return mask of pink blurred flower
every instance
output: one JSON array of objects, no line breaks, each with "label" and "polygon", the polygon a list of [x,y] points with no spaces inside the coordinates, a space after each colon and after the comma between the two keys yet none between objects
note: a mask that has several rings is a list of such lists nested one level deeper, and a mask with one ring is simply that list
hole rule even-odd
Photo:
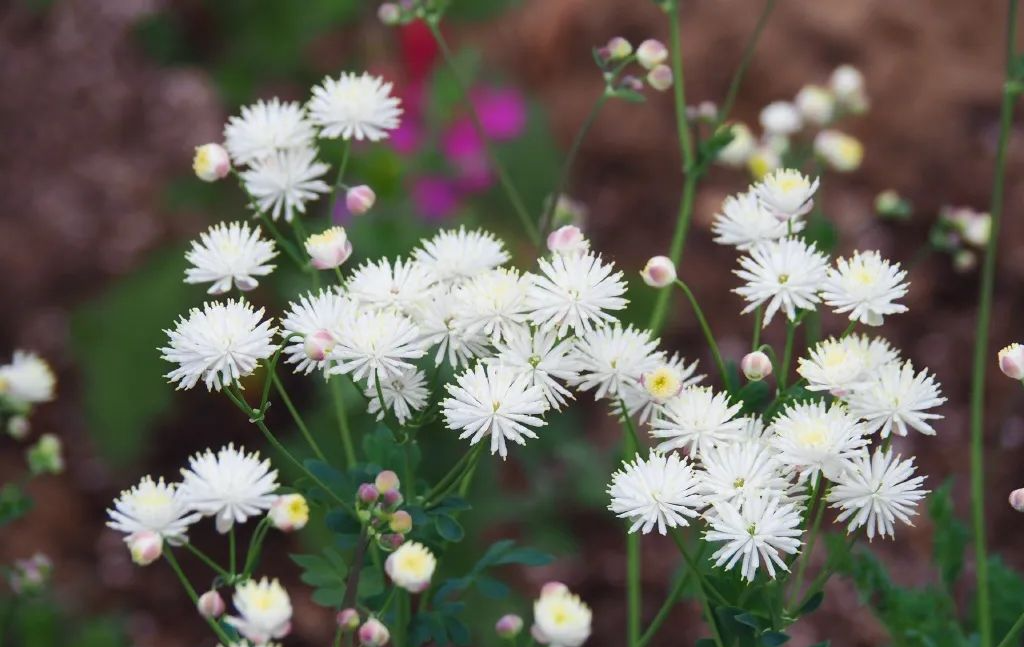
[{"label": "pink blurred flower", "polygon": [[417,213],[430,220],[437,220],[451,215],[461,207],[461,197],[457,187],[451,179],[441,176],[420,176],[413,181],[412,192],[412,197]]},{"label": "pink blurred flower", "polygon": [[527,118],[526,104],[522,96],[514,88],[491,88],[477,88],[472,91],[472,99],[476,110],[480,117],[485,132],[488,137],[500,141],[508,140],[520,137],[525,129]]}]

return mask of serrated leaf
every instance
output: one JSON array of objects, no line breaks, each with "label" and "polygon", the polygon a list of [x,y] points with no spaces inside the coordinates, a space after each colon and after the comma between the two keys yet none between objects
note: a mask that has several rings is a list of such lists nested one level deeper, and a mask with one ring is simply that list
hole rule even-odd
[{"label": "serrated leaf", "polygon": [[317,588],[312,594],[311,599],[317,604],[324,607],[334,608],[339,606],[344,602],[345,586],[337,587]]}]

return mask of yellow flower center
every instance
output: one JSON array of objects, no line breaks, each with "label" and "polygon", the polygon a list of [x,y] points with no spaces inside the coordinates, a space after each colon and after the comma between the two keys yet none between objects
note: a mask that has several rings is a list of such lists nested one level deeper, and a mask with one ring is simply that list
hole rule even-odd
[{"label": "yellow flower center", "polygon": [[651,396],[659,400],[665,400],[674,396],[679,390],[681,386],[681,382],[678,376],[672,369],[667,366],[663,366],[650,373],[645,381],[646,387]]},{"label": "yellow flower center", "polygon": [[828,436],[826,427],[820,423],[809,423],[797,432],[797,439],[803,446],[811,448],[817,448],[822,446],[826,443]]}]

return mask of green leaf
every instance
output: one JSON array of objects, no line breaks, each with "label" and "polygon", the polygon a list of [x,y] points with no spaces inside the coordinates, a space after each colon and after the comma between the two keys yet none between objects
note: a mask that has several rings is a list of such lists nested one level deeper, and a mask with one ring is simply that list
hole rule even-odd
[{"label": "green leaf", "polygon": [[760,640],[761,644],[767,647],[778,647],[789,641],[790,636],[782,632],[770,631],[761,635]]},{"label": "green leaf", "polygon": [[947,586],[953,586],[964,565],[964,553],[969,541],[969,531],[965,524],[956,517],[952,497],[952,479],[948,480],[929,497],[928,512],[934,526],[933,541],[933,560]]},{"label": "green leaf", "polygon": [[818,609],[822,603],[824,598],[824,592],[820,591],[810,597],[806,603],[797,611],[797,616],[803,616],[811,613]]},{"label": "green leaf", "polygon": [[0,491],[0,526],[6,525],[15,521],[29,512],[33,505],[33,501],[22,488],[12,483],[4,485]]},{"label": "green leaf", "polygon": [[313,588],[312,598],[315,603],[327,607],[335,607],[341,604],[344,597],[346,587],[347,565],[338,553],[328,548],[318,554],[289,554],[290,559],[304,570],[300,575],[301,581]]},{"label": "green leaf", "polygon": [[438,533],[444,540],[455,543],[462,541],[464,537],[464,530],[457,520],[446,514],[439,514],[434,517],[435,527]]},{"label": "green leaf", "polygon": [[626,88],[619,88],[614,91],[613,96],[616,98],[624,100],[631,103],[642,103],[646,101],[646,97],[642,93]]},{"label": "green leaf", "polygon": [[489,598],[500,599],[507,597],[510,592],[509,587],[497,579],[487,576],[479,576],[475,582],[476,586],[480,593]]}]

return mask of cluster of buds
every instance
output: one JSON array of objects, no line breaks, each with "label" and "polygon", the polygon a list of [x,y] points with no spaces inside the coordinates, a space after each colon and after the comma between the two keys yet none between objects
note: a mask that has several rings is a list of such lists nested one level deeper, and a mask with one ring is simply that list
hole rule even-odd
[{"label": "cluster of buds", "polygon": [[[643,90],[645,83],[657,91],[665,91],[673,85],[673,71],[666,63],[669,53],[665,45],[656,39],[645,40],[635,49],[628,40],[618,35],[609,40],[605,45],[594,49],[594,58],[602,72],[606,85],[606,95],[614,97],[634,96],[626,93],[635,93]],[[633,62],[638,63],[644,72],[644,80],[634,74],[619,75]]]},{"label": "cluster of buds", "polygon": [[8,576],[8,583],[12,591],[17,595],[31,595],[40,592],[46,585],[50,578],[53,568],[51,560],[45,555],[41,553],[37,553],[31,557],[15,561],[10,569]]},{"label": "cluster of buds", "polygon": [[392,470],[384,470],[377,475],[373,483],[363,483],[357,488],[356,499],[357,513],[361,522],[367,525],[369,536],[376,538],[382,550],[393,551],[403,544],[406,535],[412,530],[412,517],[407,511],[399,509],[404,500],[400,490],[400,482],[398,476]]},{"label": "cluster of buds", "polygon": [[935,250],[952,255],[954,268],[959,272],[968,272],[977,265],[977,251],[985,248],[991,236],[991,227],[992,223],[990,214],[976,211],[968,207],[946,207],[940,210],[939,217],[930,234],[930,244]]}]

